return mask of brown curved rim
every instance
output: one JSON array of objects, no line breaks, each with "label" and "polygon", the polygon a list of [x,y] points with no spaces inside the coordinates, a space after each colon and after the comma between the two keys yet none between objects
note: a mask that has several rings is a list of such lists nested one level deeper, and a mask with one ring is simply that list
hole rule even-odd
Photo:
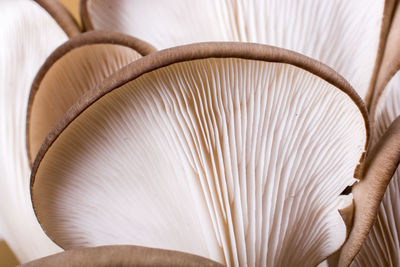
[{"label": "brown curved rim", "polygon": [[[345,79],[332,69],[322,63],[295,52],[280,48],[266,45],[250,43],[220,42],[211,42],[207,43],[200,43],[187,45],[166,49],[142,58],[124,67],[109,77],[100,85],[96,89],[89,92],[79,99],[64,115],[58,122],[48,135],[40,148],[32,167],[30,186],[31,198],[36,217],[40,221],[33,198],[33,188],[36,173],[45,154],[58,137],[67,127],[74,120],[92,104],[105,95],[120,87],[126,83],[154,70],[180,62],[210,58],[238,58],[288,64],[301,68],[312,73],[338,88],[350,97],[358,107],[364,119],[367,137],[365,148],[367,148],[369,139],[369,123],[367,110],[364,103],[360,97]],[[56,243],[57,243],[50,235],[49,237]],[[362,155],[360,161],[362,161],[364,155]]]},{"label": "brown curved rim", "polygon": [[81,32],[79,28],[78,24],[71,14],[56,0],[34,0],[51,15],[57,23],[64,31],[68,36],[70,38],[79,35]]},{"label": "brown curved rim", "polygon": [[400,5],[398,1],[391,15],[391,25],[387,40],[386,46],[383,55],[382,63],[378,74],[374,90],[372,93],[372,97],[369,109],[371,116],[371,124],[374,125],[376,109],[380,98],[384,90],[391,79],[400,69],[400,34],[399,36],[400,28]]},{"label": "brown curved rim", "polygon": [[222,267],[223,265],[219,263],[203,257],[183,252],[138,246],[128,245],[113,245],[111,246],[107,246],[80,248],[69,250],[52,255],[21,265],[23,267],[39,267],[68,266],[72,267],[89,266],[103,267],[114,266],[128,267],[129,266],[188,266],[193,267],[197,266]]},{"label": "brown curved rim", "polygon": [[400,163],[400,115],[391,125],[384,135],[365,160],[366,171],[362,181],[354,185],[352,192],[355,206],[354,221],[354,225],[351,231],[348,239],[344,244],[341,250],[339,261],[339,266],[349,266],[359,251],[375,221],[377,211],[389,183]]},{"label": "brown curved rim", "polygon": [[86,0],[80,0],[80,14],[83,27],[84,31],[89,31],[94,30],[94,29],[90,16],[88,9],[88,1]]},{"label": "brown curved rim", "polygon": [[36,94],[43,79],[49,70],[58,60],[71,51],[77,48],[84,46],[100,44],[112,44],[125,46],[137,51],[140,55],[145,56],[158,50],[146,42],[136,38],[123,34],[110,31],[92,31],[81,34],[69,40],[57,48],[46,60],[40,69],[33,82],[30,91],[27,109],[26,124],[26,146],[28,153],[28,160],[31,167],[33,159],[32,159],[29,152],[30,150],[30,143],[29,139],[30,133],[30,126],[31,111]]}]

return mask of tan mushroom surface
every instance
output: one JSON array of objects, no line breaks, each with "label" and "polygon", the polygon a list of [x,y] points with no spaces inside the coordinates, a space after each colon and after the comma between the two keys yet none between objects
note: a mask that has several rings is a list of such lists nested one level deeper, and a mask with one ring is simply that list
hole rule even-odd
[{"label": "tan mushroom surface", "polygon": [[143,266],[154,266],[165,267],[169,266],[194,267],[199,267],[203,266],[210,267],[222,267],[222,265],[207,259],[197,256],[175,251],[155,249],[143,247],[123,245],[117,245],[113,246],[108,246],[85,248],[81,248],[70,250],[53,255],[22,265],[21,267],[49,267],[58,266],[79,267],[83,266],[88,267],[103,267],[116,266],[120,267]]},{"label": "tan mushroom surface", "polygon": [[181,251],[205,257],[229,266],[238,265],[282,266],[295,265],[316,265],[338,249],[345,242],[347,228],[338,211],[352,204],[352,195],[341,195],[342,190],[355,182],[354,172],[365,151],[368,137],[367,113],[360,98],[343,78],[326,66],[296,53],[264,45],[228,43],[208,43],[180,47],[158,52],[136,61],[114,74],[90,95],[86,95],[77,102],[49,134],[34,163],[31,182],[32,199],[38,219],[48,235],[63,248],[119,244],[128,244]]},{"label": "tan mushroom surface", "polygon": [[374,79],[374,70],[375,62],[379,62],[387,31],[388,18],[395,1],[375,0],[341,0],[335,1],[313,0],[186,0],[121,0],[110,2],[106,0],[81,0],[82,21],[86,29],[105,29],[123,32],[152,43],[156,48],[161,49],[189,43],[213,41],[232,41],[261,43],[281,47],[295,51],[325,63],[346,78],[364,100],[369,98],[368,88]]},{"label": "tan mushroom surface", "polygon": [[27,115],[27,144],[28,154],[31,164],[34,159],[41,145],[49,131],[69,108],[84,94],[88,91],[92,90],[106,78],[119,69],[141,57],[155,51],[153,47],[142,41],[132,37],[117,33],[105,31],[93,31],[89,33],[82,34],[70,40],[59,47],[49,56],[39,71],[33,83],[29,99]]}]

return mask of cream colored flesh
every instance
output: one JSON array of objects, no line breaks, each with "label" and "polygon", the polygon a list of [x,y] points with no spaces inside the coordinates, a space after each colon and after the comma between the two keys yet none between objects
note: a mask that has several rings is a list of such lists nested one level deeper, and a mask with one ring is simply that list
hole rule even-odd
[{"label": "cream colored flesh", "polygon": [[33,197],[39,221],[51,238],[65,248],[114,244],[130,244],[183,251],[206,257],[227,265],[271,266],[316,265],[338,249],[345,240],[346,228],[338,210],[351,203],[351,196],[340,196],[341,191],[354,182],[353,173],[364,150],[366,139],[365,121],[357,106],[347,94],[318,77],[302,69],[287,64],[241,59],[217,59],[213,58],[177,63],[147,73],[104,96],[79,115],[60,135],[45,154],[38,167],[33,186]]},{"label": "cream colored flesh", "polygon": [[338,1],[308,0],[201,0],[194,1],[180,0],[123,0],[115,1],[111,4],[106,0],[87,0],[88,17],[82,19],[90,21],[94,29],[107,29],[123,32],[147,41],[160,49],[191,43],[210,41],[233,41],[261,43],[290,49],[318,60],[328,65],[338,72],[348,80],[362,98],[366,97],[377,55],[384,8],[384,0],[342,0]]}]

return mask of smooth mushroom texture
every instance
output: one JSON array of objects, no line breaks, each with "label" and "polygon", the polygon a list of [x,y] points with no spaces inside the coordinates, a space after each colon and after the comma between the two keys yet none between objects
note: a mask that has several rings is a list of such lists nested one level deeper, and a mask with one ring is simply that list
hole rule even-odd
[{"label": "smooth mushroom texture", "polygon": [[0,28],[0,158],[0,227],[3,236],[20,261],[24,262],[56,252],[60,249],[50,241],[38,224],[32,209],[29,191],[29,184],[30,170],[27,157],[25,141],[25,120],[30,87],[37,72],[49,54],[58,46],[67,40],[67,36],[52,17],[41,7],[33,1],[0,1],[1,19]]},{"label": "smooth mushroom texture", "polygon": [[85,248],[81,248],[70,250],[53,255],[22,265],[21,267],[49,267],[58,266],[79,267],[83,266],[88,267],[105,267],[116,266],[120,267],[143,266],[157,266],[161,267],[165,266],[199,267],[203,266],[214,267],[222,267],[222,265],[205,258],[181,252],[142,247],[123,245],[116,245],[114,246],[108,246]]},{"label": "smooth mushroom texture", "polygon": [[119,69],[141,57],[150,53],[155,50],[150,45],[132,37],[117,33],[105,31],[93,31],[93,32],[82,34],[70,40],[58,48],[46,61],[38,73],[33,83],[29,99],[27,117],[27,146],[30,162],[32,163],[43,141],[50,130],[68,109],[87,91],[92,90],[106,78]]},{"label": "smooth mushroom texture", "polygon": [[324,65],[293,52],[263,45],[226,43],[211,43],[186,46],[158,52],[136,61],[109,78],[92,96],[85,96],[74,105],[48,136],[33,165],[31,185],[32,198],[38,219],[48,235],[63,248],[112,244],[129,244],[182,251],[202,256],[227,265],[316,265],[340,247],[346,238],[346,227],[338,210],[351,204],[352,196],[339,194],[356,180],[352,177],[366,146],[368,125],[366,110],[358,96],[344,79]]},{"label": "smooth mushroom texture", "polygon": [[374,67],[379,61],[386,35],[388,21],[386,17],[390,14],[393,6],[393,0],[343,0],[335,1],[313,0],[153,0],[121,0],[110,2],[106,0],[81,0],[81,15],[84,26],[89,30],[96,29],[105,29],[123,32],[147,41],[159,49],[190,43],[210,41],[232,41],[262,43],[292,50],[321,61],[334,69],[347,79],[363,99],[367,99],[368,90],[373,79]]},{"label": "smooth mushroom texture", "polygon": [[399,166],[400,160],[400,116],[393,123],[380,141],[376,146],[374,150],[369,157],[373,157],[378,164],[374,167],[381,171],[376,174],[387,177],[386,179],[391,178],[390,184],[387,188],[382,201],[379,207],[376,220],[370,232],[359,253],[351,266],[400,266],[400,200],[400,170]]}]

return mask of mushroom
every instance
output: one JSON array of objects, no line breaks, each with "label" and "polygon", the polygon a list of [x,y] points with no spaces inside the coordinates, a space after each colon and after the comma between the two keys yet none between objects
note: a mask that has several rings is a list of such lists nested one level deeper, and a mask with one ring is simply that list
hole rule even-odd
[{"label": "mushroom", "polygon": [[400,232],[398,228],[400,224],[400,196],[399,175],[400,145],[398,140],[400,140],[400,104],[400,51],[399,47],[400,41],[399,35],[400,31],[400,7],[398,4],[395,12],[394,12],[391,29],[389,34],[381,68],[378,76],[371,108],[371,113],[374,118],[375,127],[371,144],[374,148],[368,157],[377,162],[376,166],[380,173],[375,174],[374,180],[382,180],[380,176],[387,177],[384,179],[391,179],[378,210],[376,221],[371,230],[360,252],[356,257],[352,266],[398,266],[400,263],[399,253],[400,249],[399,237],[400,239]]},{"label": "mushroom", "polygon": [[213,267],[222,267],[222,265],[205,258],[180,252],[134,246],[122,245],[116,245],[114,246],[106,246],[74,249],[63,252],[24,264],[20,267],[47,267],[60,266],[79,267],[83,266],[88,267],[102,267],[117,266],[121,267],[144,266],[167,266],[200,267],[204,266]]},{"label": "mushroom", "polygon": [[69,108],[88,90],[93,89],[107,77],[119,69],[135,60],[156,50],[152,46],[138,39],[118,33],[106,31],[92,31],[94,32],[85,33],[73,38],[56,49],[47,59],[39,71],[33,83],[30,93],[27,116],[27,149],[31,164],[39,148],[49,131]]},{"label": "mushroom", "polygon": [[159,49],[197,42],[214,41],[232,41],[261,43],[281,47],[295,51],[323,62],[345,77],[363,99],[369,101],[370,87],[374,82],[375,66],[379,64],[388,27],[390,14],[395,2],[391,0],[342,0],[338,1],[304,0],[245,0],[200,0],[196,1],[176,0],[121,0],[110,2],[106,0],[81,0],[81,18],[86,30],[103,29],[123,32],[147,41]]},{"label": "mushroom", "polygon": [[132,63],[108,78],[95,90],[83,96],[64,116],[51,131],[40,149],[32,168],[31,185],[32,201],[38,220],[49,237],[66,250],[86,246],[128,244],[180,251],[205,257],[226,265],[287,266],[311,266],[317,264],[339,249],[345,240],[348,229],[341,215],[351,219],[352,195],[342,195],[343,190],[355,182],[356,169],[363,157],[368,141],[368,116],[362,100],[342,77],[325,65],[294,52],[264,45],[236,43],[204,43],[172,48],[151,54]]},{"label": "mushroom", "polygon": [[[378,181],[382,176],[386,180],[390,180],[390,184],[387,188],[382,186],[376,190],[381,196],[384,191],[384,196],[377,213],[377,218],[371,229],[365,242],[363,243],[360,251],[355,258],[352,266],[399,266],[400,262],[399,252],[400,250],[400,231],[399,227],[400,217],[400,170],[399,166],[400,160],[400,116],[392,124],[377,144],[372,152],[368,156],[372,163],[369,167],[371,174],[371,182]],[[364,197],[373,198],[372,194]]]},{"label": "mushroom", "polygon": [[79,35],[80,31],[79,27],[77,23],[73,17],[64,7],[58,0],[35,0],[36,4],[37,3],[50,14],[53,18],[65,32],[69,37],[73,37]]},{"label": "mushroom", "polygon": [[[30,199],[29,186],[30,169],[26,155],[25,140],[25,125],[26,111],[30,87],[36,73],[47,57],[56,47],[68,39],[67,35],[54,18],[50,16],[44,8],[35,2],[23,0],[19,1],[0,1],[1,18],[0,29],[0,57],[1,61],[0,70],[0,203],[0,228],[3,236],[20,261],[27,261],[61,250],[51,242],[43,232],[36,220]],[[54,17],[63,17],[64,9],[57,9]]]},{"label": "mushroom", "polygon": [[397,5],[397,7],[393,13],[391,25],[382,62],[373,94],[373,98],[371,102],[370,113],[372,115],[374,126],[374,131],[373,135],[377,137],[372,139],[372,144],[375,144],[388,128],[397,116],[400,115],[400,5]]}]

